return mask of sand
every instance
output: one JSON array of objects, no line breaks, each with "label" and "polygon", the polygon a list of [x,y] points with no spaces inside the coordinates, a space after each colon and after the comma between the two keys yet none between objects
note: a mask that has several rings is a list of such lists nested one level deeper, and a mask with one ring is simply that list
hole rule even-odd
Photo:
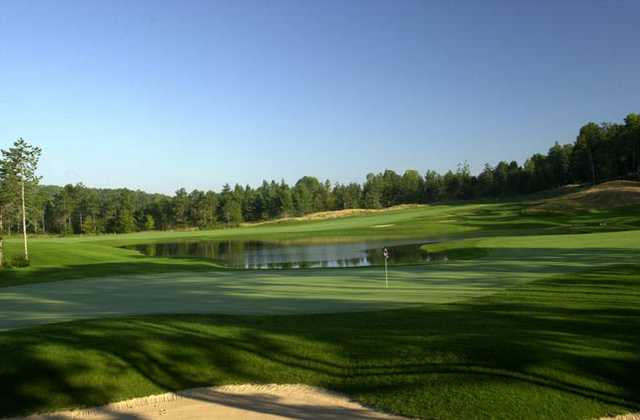
[{"label": "sand", "polygon": [[358,215],[382,213],[405,209],[427,207],[423,204],[402,204],[380,209],[369,209],[359,208],[327,211],[311,213],[303,216],[293,217],[288,217],[272,220],[257,222],[249,222],[241,223],[241,226],[254,226],[268,224],[275,224],[283,222],[298,221],[309,221],[326,220],[353,216]]},{"label": "sand", "polygon": [[200,388],[174,393],[169,393],[119,402],[100,407],[31,416],[13,420],[52,420],[81,419],[86,420],[145,419],[182,420],[227,419],[231,420],[276,419],[383,419],[402,419],[401,417],[393,416],[371,410],[343,396],[318,388],[302,385],[235,385],[219,387]]},{"label": "sand", "polygon": [[[115,420],[119,419],[136,420],[158,419],[167,420],[193,420],[226,419],[232,420],[295,419],[321,420],[336,419],[394,419],[401,420],[406,418],[374,411],[344,396],[320,388],[303,385],[254,385],[246,384],[192,389],[175,393],[168,393],[118,402],[99,407],[40,414],[5,420]],[[600,420],[640,420],[640,413],[631,413],[622,416],[601,418]]]},{"label": "sand", "polygon": [[601,420],[640,420],[640,413],[629,413],[631,414],[622,415],[614,417],[609,417],[599,419]]}]

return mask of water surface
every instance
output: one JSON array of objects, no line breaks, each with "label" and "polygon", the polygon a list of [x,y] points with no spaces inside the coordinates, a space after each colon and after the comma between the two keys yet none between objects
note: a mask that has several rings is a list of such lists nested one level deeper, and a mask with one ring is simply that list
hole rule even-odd
[{"label": "water surface", "polygon": [[207,240],[137,245],[129,247],[149,256],[178,257],[195,257],[211,259],[226,267],[244,269],[275,269],[367,266],[384,264],[384,247],[389,250],[389,264],[421,263],[428,259],[427,253],[420,249],[421,245],[434,241],[414,239],[410,240],[383,240],[350,242],[286,241],[226,240]]}]

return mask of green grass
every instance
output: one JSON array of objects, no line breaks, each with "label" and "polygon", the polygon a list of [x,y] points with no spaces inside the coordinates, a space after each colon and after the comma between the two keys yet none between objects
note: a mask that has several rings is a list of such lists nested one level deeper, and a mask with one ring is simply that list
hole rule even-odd
[{"label": "green grass", "polygon": [[[0,272],[0,329],[11,330],[0,332],[0,416],[99,404],[149,394],[206,385],[254,382],[305,383],[340,391],[380,409],[409,416],[442,419],[472,418],[575,419],[640,410],[640,215],[630,209],[557,215],[529,213],[527,203],[509,202],[441,205],[314,222],[289,222],[205,232],[158,232],[92,237],[47,238],[31,240],[32,266]],[[204,238],[320,239],[340,240],[379,238],[431,238],[443,241],[425,246],[434,257],[447,256],[450,261],[392,268],[391,288],[385,291],[380,268],[273,271],[236,271],[223,269],[203,259],[151,258],[119,246]],[[20,241],[11,238],[6,245],[9,256],[20,251]],[[76,319],[70,322],[33,326],[40,323]]]},{"label": "green grass", "polygon": [[343,392],[377,408],[409,416],[444,419],[473,418],[569,419],[588,418],[640,409],[640,273],[636,265],[618,265],[548,278],[461,303],[427,305],[409,309],[343,314],[268,316],[178,315],[80,321],[0,333],[0,413],[7,415],[68,407],[89,406],[131,397],[205,385],[239,383],[308,383]]},{"label": "green grass", "polygon": [[[196,259],[172,259],[141,256],[138,252],[117,247],[136,244],[214,238],[222,239],[241,238],[264,239],[314,239],[349,240],[368,238],[426,238],[439,240],[508,235],[534,235],[623,231],[640,228],[640,214],[633,210],[594,211],[570,215],[528,214],[528,202],[500,202],[438,205],[327,220],[304,222],[287,222],[239,228],[207,231],[169,232],[146,232],[122,235],[80,236],[61,238],[37,238],[30,241],[31,266],[27,268],[0,270],[0,287],[51,281],[138,273],[142,274],[184,271],[208,271],[217,267],[209,261]],[[5,240],[6,259],[19,254],[22,248],[19,237]],[[374,227],[380,225],[392,225],[384,228]]]},{"label": "green grass", "polygon": [[[451,257],[447,263],[437,260],[428,264],[391,267],[390,288],[384,289],[384,274],[379,267],[316,270],[216,270],[137,274],[143,267],[135,267],[134,273],[99,277],[89,281],[77,281],[62,285],[56,282],[33,283],[5,289],[0,295],[0,331],[74,319],[134,314],[171,313],[274,314],[338,312],[387,309],[431,303],[450,303],[496,292],[500,290],[563,273],[584,271],[593,267],[636,262],[640,249],[640,231],[628,231],[576,235],[496,237],[445,242],[426,246],[434,255],[443,254]],[[183,267],[178,259],[167,259],[176,262],[172,267]],[[159,263],[153,267],[164,267]]]}]

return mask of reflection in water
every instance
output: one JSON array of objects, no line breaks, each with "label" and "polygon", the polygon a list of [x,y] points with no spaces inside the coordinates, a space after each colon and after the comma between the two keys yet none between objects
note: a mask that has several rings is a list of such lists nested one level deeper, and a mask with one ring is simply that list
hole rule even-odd
[{"label": "reflection in water", "polygon": [[352,267],[384,264],[383,248],[388,248],[390,256],[388,261],[392,264],[426,262],[430,260],[426,251],[421,250],[420,246],[431,241],[401,240],[356,242],[348,243],[333,243],[270,241],[252,241],[230,240],[224,241],[205,240],[194,242],[185,242],[138,245],[129,247],[149,256],[194,257],[211,259],[227,267],[250,269],[286,269],[332,267]]}]

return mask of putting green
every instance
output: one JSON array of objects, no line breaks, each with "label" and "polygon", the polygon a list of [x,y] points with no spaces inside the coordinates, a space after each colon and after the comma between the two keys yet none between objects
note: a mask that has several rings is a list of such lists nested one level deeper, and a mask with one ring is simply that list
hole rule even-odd
[{"label": "putting green", "polygon": [[[0,289],[0,331],[79,319],[138,314],[180,313],[265,314],[321,313],[378,310],[433,303],[450,303],[497,292],[502,289],[557,274],[584,270],[597,266],[634,262],[638,255],[637,249],[629,248],[630,241],[636,242],[635,231],[605,234],[565,236],[565,244],[580,238],[583,248],[568,247],[556,240],[556,248],[550,248],[550,237],[530,237],[525,240],[532,245],[526,249],[521,238],[494,238],[472,242],[476,248],[488,247],[486,256],[473,260],[453,260],[422,265],[392,267],[390,273],[390,288],[385,288],[384,272],[378,267],[343,269],[248,271],[217,270],[204,272],[182,272],[110,276],[81,280],[31,284]],[[459,247],[470,246],[468,241],[460,241]]]},{"label": "putting green", "polygon": [[[0,372],[0,415],[15,415],[102,404],[155,393],[213,384],[244,383],[302,383],[330,388],[387,411],[422,418],[591,418],[638,409],[639,290],[640,222],[636,210],[592,212],[570,215],[531,215],[521,203],[471,204],[432,206],[336,220],[278,224],[203,232],[151,232],[91,237],[43,238],[31,240],[32,260],[28,268],[0,270]],[[385,290],[383,270],[379,267],[276,271],[226,271],[205,258],[148,257],[120,246],[182,240],[219,238],[342,241],[418,237],[443,241],[426,245],[433,261],[423,265],[391,267],[390,288]],[[5,241],[7,258],[20,254],[23,245],[15,238]],[[27,328],[46,323],[59,324]]]}]

